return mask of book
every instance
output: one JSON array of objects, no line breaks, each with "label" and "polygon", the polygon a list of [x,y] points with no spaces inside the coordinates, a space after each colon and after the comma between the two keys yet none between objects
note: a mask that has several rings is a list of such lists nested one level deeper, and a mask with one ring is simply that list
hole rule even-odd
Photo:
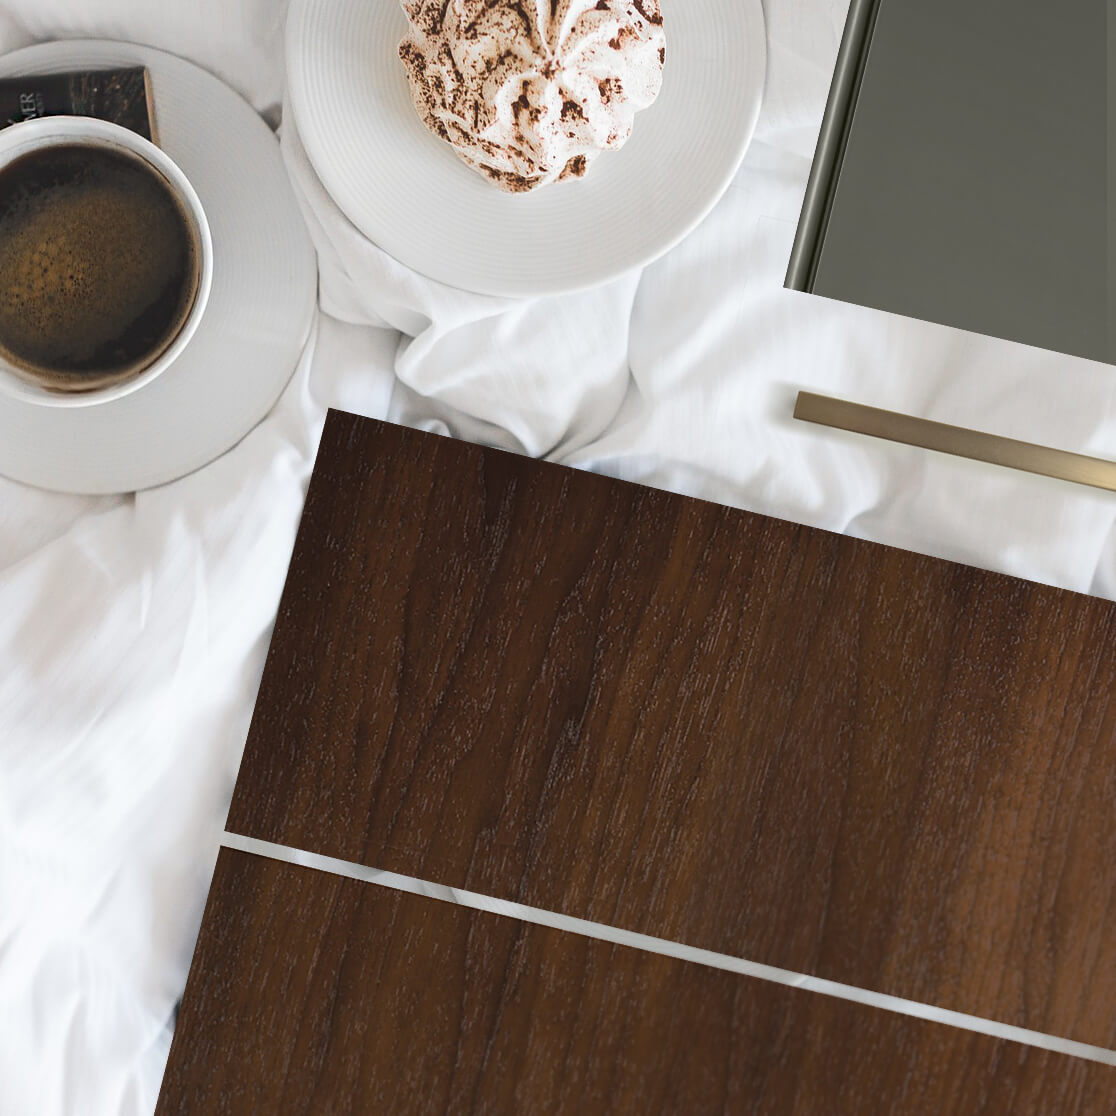
[{"label": "book", "polygon": [[35,118],[62,115],[88,116],[119,124],[157,144],[158,140],[150,76],[146,67],[136,67],[79,71],[50,74],[33,74],[0,79],[0,128]]}]

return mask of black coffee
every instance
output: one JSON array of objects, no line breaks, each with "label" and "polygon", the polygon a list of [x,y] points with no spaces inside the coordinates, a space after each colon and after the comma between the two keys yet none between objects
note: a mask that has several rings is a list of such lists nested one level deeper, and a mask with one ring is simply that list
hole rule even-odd
[{"label": "black coffee", "polygon": [[20,157],[0,171],[0,355],[39,382],[63,390],[86,390],[142,370],[174,340],[190,311],[198,286],[199,258],[190,221],[165,178],[136,155],[103,146],[75,143],[42,148]]}]

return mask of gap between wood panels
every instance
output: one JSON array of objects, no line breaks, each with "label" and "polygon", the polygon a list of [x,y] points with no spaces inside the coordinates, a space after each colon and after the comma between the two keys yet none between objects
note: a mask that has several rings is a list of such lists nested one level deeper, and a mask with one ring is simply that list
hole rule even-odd
[{"label": "gap between wood panels", "polygon": [[1109,1065],[1116,1066],[1115,1051],[979,1017],[799,973],[646,935],[433,883],[225,831],[221,845],[234,850],[501,915],[544,926],[703,965],[717,969],[859,1003],[900,1014]]}]

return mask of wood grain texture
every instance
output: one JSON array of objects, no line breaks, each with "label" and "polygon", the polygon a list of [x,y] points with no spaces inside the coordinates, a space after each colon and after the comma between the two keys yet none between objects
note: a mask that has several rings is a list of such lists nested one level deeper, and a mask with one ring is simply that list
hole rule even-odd
[{"label": "wood grain texture", "polygon": [[228,850],[222,850],[157,1110],[158,1116],[474,1113],[653,1114],[760,1113],[781,1116],[860,1113],[1098,1116],[1111,1112],[1116,1069],[811,993]]},{"label": "wood grain texture", "polygon": [[1116,608],[1108,602],[335,412],[327,423],[228,822],[229,830],[1107,1047],[1116,1047],[1116,656]]}]

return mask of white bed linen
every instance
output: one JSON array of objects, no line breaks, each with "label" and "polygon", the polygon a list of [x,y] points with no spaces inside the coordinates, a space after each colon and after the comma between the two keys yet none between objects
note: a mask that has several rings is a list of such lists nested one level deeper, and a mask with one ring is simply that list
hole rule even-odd
[{"label": "white bed linen", "polygon": [[[414,276],[358,235],[323,193],[292,132],[283,147],[321,253],[323,311],[318,338],[273,414],[224,459],[176,484],[132,497],[85,499],[47,494],[0,480],[0,1115],[128,1115],[152,1112],[169,1041],[168,1023],[184,979],[326,404],[394,420],[1115,598],[1114,498],[1071,486],[799,426],[787,418],[795,389],[806,387],[1090,453],[1116,451],[1116,373],[1108,367],[784,291],[781,284],[847,6],[845,0],[768,0],[769,77],[764,111],[745,165],[717,211],[688,241],[646,271],[587,294],[519,304],[461,294]],[[275,122],[282,101],[281,2],[260,0],[0,0],[0,50],[55,36],[106,36],[138,40],[183,54],[219,73]]]}]

